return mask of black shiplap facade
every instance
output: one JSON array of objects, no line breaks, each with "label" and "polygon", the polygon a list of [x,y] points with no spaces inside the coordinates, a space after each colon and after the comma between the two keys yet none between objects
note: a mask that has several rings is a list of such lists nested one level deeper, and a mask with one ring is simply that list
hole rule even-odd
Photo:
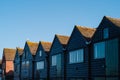
[{"label": "black shiplap facade", "polygon": [[[55,36],[51,47],[50,54],[50,60],[49,58],[50,62],[50,74],[49,74],[50,76],[50,80],[64,80],[65,75],[64,77],[65,73],[64,75],[65,71],[64,73],[64,68],[65,64],[64,66],[65,63],[64,58],[65,52],[65,48],[69,39],[69,37],[68,36],[56,35]],[[59,55],[56,59],[56,65],[54,66],[52,66],[52,56],[56,56],[54,55]]]},{"label": "black shiplap facade", "polygon": [[21,68],[21,62],[20,64],[21,60],[20,62],[20,57],[23,53],[23,49],[19,48],[16,48],[16,52],[14,60],[14,80],[20,80],[20,76]]},{"label": "black shiplap facade", "polygon": [[[119,51],[120,45],[120,19],[117,19],[104,16],[103,19],[100,24],[96,30],[96,31],[92,39],[90,46],[91,46],[90,51],[91,49],[90,54],[90,67],[91,71],[90,69],[91,79],[94,80],[119,80],[120,78],[117,77],[120,76],[120,68],[119,70],[120,64],[119,66],[120,62],[120,56],[119,58],[120,54],[119,56],[120,50]],[[95,59],[94,56],[94,45],[95,43],[99,43],[100,42],[105,42],[105,57],[103,58]],[[108,36],[109,34],[108,38],[104,38],[104,29],[108,28],[106,29],[108,29]],[[115,67],[116,66],[112,65],[113,63],[117,63],[116,62],[119,64],[117,65],[118,67]],[[118,68],[117,72],[118,70],[118,73],[114,72],[116,73],[113,73],[115,69],[117,69]],[[115,45],[116,44],[118,49],[115,49],[115,47],[111,45]],[[113,68],[110,69],[110,68],[111,64],[112,66]],[[117,43],[111,41],[115,41],[116,39]],[[114,50],[115,50],[113,54],[112,51]],[[107,71],[108,69],[109,66],[109,71]]]},{"label": "black shiplap facade", "polygon": [[[38,47],[38,43],[36,43],[28,41],[25,44],[23,51],[19,56],[19,60],[17,61],[18,54],[16,57],[15,55],[15,61],[14,65],[17,66],[19,63],[19,70],[18,68],[19,73],[15,73],[14,80],[15,80],[15,76],[17,77],[16,80],[20,80],[18,78],[21,80],[120,80],[120,68],[119,70],[120,64],[120,19],[113,18],[104,16],[101,22],[97,28],[96,29],[85,27],[79,26],[75,26],[70,37],[61,35],[55,35],[53,42],[54,43],[44,42],[39,42],[39,46]],[[70,53],[74,51],[81,50],[79,49],[83,49],[83,62],[80,62],[70,63]],[[97,43],[99,43],[103,42],[105,47],[100,47],[105,49],[102,51],[97,50],[99,51],[97,52],[101,52],[100,56],[104,51],[105,55],[105,56],[101,58],[96,58],[95,51],[95,47]],[[41,62],[39,61],[44,61],[44,69],[37,69],[37,62]],[[105,37],[106,33],[108,37],[107,38]],[[3,61],[5,58],[5,56],[3,56]],[[105,29],[107,30],[106,32],[105,34]],[[40,50],[42,54],[40,55]],[[76,58],[80,58],[80,55],[79,57]]]},{"label": "black shiplap facade", "polygon": [[[75,26],[72,33],[70,38],[68,42],[68,44],[66,50],[67,48],[66,60],[67,58],[66,63],[66,79],[69,80],[74,80],[78,79],[83,80],[88,80],[89,74],[89,69],[88,71],[89,66],[89,62],[88,64],[89,60],[88,62],[89,56],[88,57],[89,53],[89,48],[88,44],[90,41],[90,39],[95,31],[95,29],[91,28],[83,27],[79,26]],[[84,57],[83,62],[75,63],[70,63],[69,60],[70,60],[69,57],[69,52],[77,50],[80,50],[78,49],[83,49],[83,53]]]},{"label": "black shiplap facade", "polygon": [[[35,75],[34,79],[37,80],[41,79],[48,80],[49,78],[49,51],[52,43],[48,42],[46,42],[40,41],[36,54],[35,59],[35,66],[34,69],[35,67],[34,71],[35,69],[34,73]],[[37,70],[37,62],[41,62],[39,61],[44,61],[44,69]],[[40,55],[39,51],[40,52],[41,50],[41,57]]]},{"label": "black shiplap facade", "polygon": [[26,79],[32,80],[34,77],[33,73],[34,71],[34,57],[36,54],[37,49],[38,47],[38,43],[34,42],[26,41],[24,48],[23,52],[24,50],[24,52],[21,57],[22,58],[21,62],[22,60],[21,65],[22,63],[21,68],[22,66],[21,71],[21,80],[28,80]]}]

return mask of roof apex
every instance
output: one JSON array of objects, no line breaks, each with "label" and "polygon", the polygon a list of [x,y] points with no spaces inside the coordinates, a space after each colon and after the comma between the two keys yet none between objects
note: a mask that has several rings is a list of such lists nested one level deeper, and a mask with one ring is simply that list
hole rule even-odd
[{"label": "roof apex", "polygon": [[55,35],[58,39],[62,45],[67,45],[69,38],[69,36],[56,34]]},{"label": "roof apex", "polygon": [[91,37],[95,34],[93,33],[97,30],[94,28],[93,28],[82,26],[75,25],[75,27],[78,31],[79,29],[79,31],[83,36],[84,37],[88,40],[91,38],[93,38]]},{"label": "roof apex", "polygon": [[36,42],[26,41],[26,43],[28,46],[32,54],[32,55],[36,55],[36,53],[38,46],[39,43]]},{"label": "roof apex", "polygon": [[114,18],[107,16],[105,16],[104,15],[103,20],[106,19],[111,22],[115,25],[119,27],[120,27],[120,18]]},{"label": "roof apex", "polygon": [[52,44],[51,42],[40,41],[40,43],[42,46],[45,52],[49,52]]}]

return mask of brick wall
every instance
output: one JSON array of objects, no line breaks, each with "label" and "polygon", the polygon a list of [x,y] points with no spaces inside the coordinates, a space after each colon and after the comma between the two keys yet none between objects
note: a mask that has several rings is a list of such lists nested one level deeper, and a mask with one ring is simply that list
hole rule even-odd
[{"label": "brick wall", "polygon": [[8,74],[9,75],[13,74],[14,68],[14,66],[13,61],[6,61],[6,76]]}]

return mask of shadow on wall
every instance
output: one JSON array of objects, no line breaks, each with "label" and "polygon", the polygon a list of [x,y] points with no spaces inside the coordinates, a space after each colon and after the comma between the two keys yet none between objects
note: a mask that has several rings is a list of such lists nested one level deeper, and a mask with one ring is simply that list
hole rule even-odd
[{"label": "shadow on wall", "polygon": [[5,80],[13,80],[14,75],[14,71],[12,70],[10,70],[7,74],[6,72]]}]

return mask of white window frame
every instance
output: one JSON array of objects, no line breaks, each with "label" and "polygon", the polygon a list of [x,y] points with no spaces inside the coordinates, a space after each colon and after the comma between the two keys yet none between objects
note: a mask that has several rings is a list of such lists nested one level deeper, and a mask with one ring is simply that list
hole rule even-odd
[{"label": "white window frame", "polygon": [[[75,63],[79,63],[84,62],[84,49],[77,49],[79,50],[70,51],[69,54],[69,62],[70,64]],[[79,57],[80,57],[82,58],[80,59]],[[80,56],[78,55],[82,55]]]}]

